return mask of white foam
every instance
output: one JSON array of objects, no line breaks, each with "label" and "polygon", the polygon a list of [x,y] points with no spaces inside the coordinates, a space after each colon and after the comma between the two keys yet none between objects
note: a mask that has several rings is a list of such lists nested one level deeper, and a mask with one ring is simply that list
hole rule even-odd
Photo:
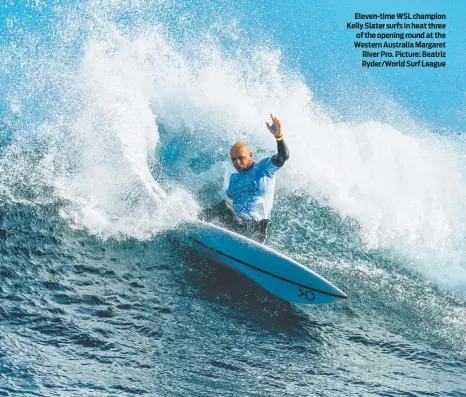
[{"label": "white foam", "polygon": [[[190,161],[197,160],[200,152],[216,153],[238,140],[247,140],[259,157],[274,152],[275,143],[264,126],[270,112],[281,118],[292,157],[280,174],[279,185],[290,195],[312,196],[336,209],[340,216],[355,218],[361,226],[361,235],[368,248],[392,250],[407,257],[413,265],[430,277],[461,286],[466,284],[466,272],[464,268],[466,212],[463,205],[466,197],[466,186],[460,165],[464,158],[464,146],[456,147],[455,137],[439,137],[428,131],[413,130],[413,122],[403,127],[393,114],[393,124],[385,114],[385,122],[337,123],[322,104],[317,103],[304,79],[283,65],[280,49],[259,43],[241,48],[241,30],[232,33],[233,20],[226,24],[226,35],[236,43],[235,50],[224,50],[212,36],[186,38],[183,43],[169,39],[164,29],[147,23],[124,32],[95,9],[96,15],[87,15],[91,21],[73,20],[62,44],[66,50],[81,21],[88,31],[81,57],[61,63],[50,55],[29,61],[30,79],[11,101],[11,106],[24,112],[25,93],[52,83],[61,96],[61,104],[70,104],[63,113],[56,105],[46,129],[30,127],[29,133],[48,137],[47,155],[40,163],[40,181],[54,188],[57,195],[68,202],[61,213],[75,227],[83,227],[94,233],[105,236],[129,235],[143,238],[194,216],[198,207],[187,191],[174,188],[182,180],[183,187],[192,192],[210,183],[209,171],[200,175],[189,168]],[[157,168],[161,160],[153,157],[156,148],[178,137],[185,139],[184,159],[173,159],[180,174],[175,185],[165,178],[168,170]],[[156,119],[166,127],[166,141],[161,143]],[[57,43],[52,52],[61,53],[61,44]],[[216,33],[221,29],[221,23],[216,23]]]}]

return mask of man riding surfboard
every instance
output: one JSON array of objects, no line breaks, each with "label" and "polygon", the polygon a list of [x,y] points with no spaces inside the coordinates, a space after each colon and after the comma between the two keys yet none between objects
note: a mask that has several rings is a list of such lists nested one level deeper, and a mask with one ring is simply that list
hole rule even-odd
[{"label": "man riding surfboard", "polygon": [[277,153],[258,162],[254,162],[252,152],[246,143],[238,142],[231,147],[230,154],[232,163],[237,172],[231,175],[226,195],[232,200],[231,206],[227,201],[223,201],[214,207],[201,212],[201,219],[209,221],[216,218],[228,228],[261,242],[265,241],[267,229],[270,219],[270,215],[273,205],[275,189],[275,174],[289,158],[289,152],[283,137],[280,120],[271,114],[272,124],[266,123],[267,128],[274,136],[277,142]]}]

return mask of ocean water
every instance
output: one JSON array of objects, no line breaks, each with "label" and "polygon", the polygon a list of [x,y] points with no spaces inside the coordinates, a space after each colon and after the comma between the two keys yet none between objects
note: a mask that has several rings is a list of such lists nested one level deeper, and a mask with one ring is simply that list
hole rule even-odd
[{"label": "ocean water", "polygon": [[[3,93],[0,107],[0,396],[466,396],[466,228],[465,61],[461,2],[413,2],[408,6],[395,2],[381,10],[368,2],[252,2],[92,1],[5,1],[0,4],[0,84]],[[291,305],[275,297],[244,277],[175,245],[171,236],[180,224],[195,218],[200,209],[221,199],[232,168],[227,157],[230,145],[237,140],[249,141],[257,159],[273,154],[276,145],[264,126],[271,111],[282,120],[291,158],[279,174],[269,245],[316,271],[350,295],[348,301],[326,306]],[[345,24],[355,12],[446,12],[449,18],[447,70],[362,70]]]}]

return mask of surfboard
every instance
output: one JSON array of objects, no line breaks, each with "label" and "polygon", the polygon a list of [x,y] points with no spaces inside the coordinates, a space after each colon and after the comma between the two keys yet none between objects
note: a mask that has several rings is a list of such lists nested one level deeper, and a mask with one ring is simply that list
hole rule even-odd
[{"label": "surfboard", "polygon": [[236,233],[218,226],[202,221],[197,221],[182,225],[177,235],[180,242],[186,244],[195,249],[202,256],[240,272],[249,277],[268,291],[284,300],[295,303],[308,304],[326,304],[346,299],[347,295],[327,280],[303,265],[267,246],[263,245]]}]

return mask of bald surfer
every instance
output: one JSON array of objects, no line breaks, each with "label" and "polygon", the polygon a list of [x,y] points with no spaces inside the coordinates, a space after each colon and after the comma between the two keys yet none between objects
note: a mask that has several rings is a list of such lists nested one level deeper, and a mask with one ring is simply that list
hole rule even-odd
[{"label": "bald surfer", "polygon": [[253,154],[248,145],[242,142],[237,142],[231,147],[230,154],[232,163],[237,172],[231,175],[226,193],[231,202],[226,200],[215,206],[201,212],[201,219],[208,221],[217,219],[226,227],[260,242],[264,242],[267,235],[267,230],[270,220],[270,216],[273,205],[275,189],[275,174],[289,158],[289,152],[284,140],[280,120],[271,114],[272,124],[266,123],[267,128],[277,141],[277,153],[270,157],[265,158],[256,163],[253,158]]}]

